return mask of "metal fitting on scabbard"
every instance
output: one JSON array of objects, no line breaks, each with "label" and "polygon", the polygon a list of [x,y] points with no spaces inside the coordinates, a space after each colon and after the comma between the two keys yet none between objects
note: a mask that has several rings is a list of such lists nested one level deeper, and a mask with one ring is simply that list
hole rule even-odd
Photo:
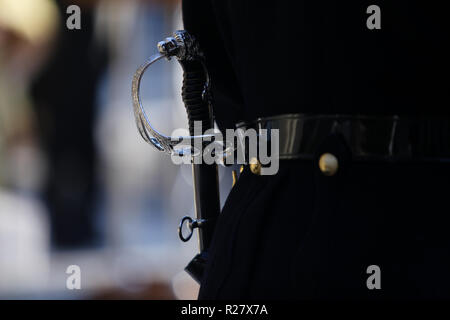
[{"label": "metal fitting on scabbard", "polygon": [[[184,242],[186,242],[190,240],[193,234],[194,229],[203,227],[205,225],[206,221],[207,220],[201,219],[193,219],[188,216],[186,216],[181,219],[178,229],[179,238]],[[189,234],[185,237],[183,234],[183,225],[184,227],[186,220],[187,222],[187,226],[189,230]]]}]

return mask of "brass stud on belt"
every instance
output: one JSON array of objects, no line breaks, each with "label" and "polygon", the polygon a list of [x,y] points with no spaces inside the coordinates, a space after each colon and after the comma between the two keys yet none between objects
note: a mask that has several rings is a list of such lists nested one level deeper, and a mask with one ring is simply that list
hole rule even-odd
[{"label": "brass stud on belt", "polygon": [[249,162],[250,166],[250,169],[252,173],[256,175],[260,175],[261,173],[261,164],[257,158],[253,157],[254,158],[251,158]]},{"label": "brass stud on belt", "polygon": [[322,173],[326,176],[331,176],[335,175],[339,167],[338,160],[333,154],[329,153],[325,153],[320,157],[319,162],[319,167]]}]

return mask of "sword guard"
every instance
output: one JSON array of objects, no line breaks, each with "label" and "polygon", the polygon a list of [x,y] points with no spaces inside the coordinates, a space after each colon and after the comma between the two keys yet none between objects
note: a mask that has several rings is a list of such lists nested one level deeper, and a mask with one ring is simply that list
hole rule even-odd
[{"label": "sword guard", "polygon": [[164,135],[158,131],[150,123],[150,119],[146,113],[142,104],[140,93],[141,80],[145,72],[151,65],[164,58],[168,60],[172,57],[176,57],[182,66],[186,64],[195,61],[199,62],[202,70],[205,74],[205,82],[200,97],[202,100],[209,99],[209,78],[203,60],[203,55],[194,37],[184,30],[180,30],[175,32],[173,36],[166,39],[158,43],[158,53],[150,57],[143,65],[139,67],[134,75],[132,83],[132,98],[134,114],[137,127],[143,139],[158,150],[173,155],[182,156],[189,155],[193,156],[197,153],[192,146],[198,141],[202,144],[204,140],[209,141],[217,136],[214,134],[205,134],[194,136],[194,135],[174,137]]}]

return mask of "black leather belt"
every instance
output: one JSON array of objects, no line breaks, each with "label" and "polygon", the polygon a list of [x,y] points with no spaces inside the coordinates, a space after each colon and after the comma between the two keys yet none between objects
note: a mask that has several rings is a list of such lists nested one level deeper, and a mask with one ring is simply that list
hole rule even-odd
[{"label": "black leather belt", "polygon": [[354,160],[375,160],[394,161],[398,160],[439,161],[450,161],[450,118],[444,117],[424,117],[357,115],[319,115],[297,114],[287,114],[272,117],[260,118],[251,122],[238,123],[235,127],[245,129],[253,128],[257,130],[267,129],[268,133],[273,129],[279,129],[279,159],[313,159],[316,155],[318,146],[330,135],[340,135],[346,143]]}]

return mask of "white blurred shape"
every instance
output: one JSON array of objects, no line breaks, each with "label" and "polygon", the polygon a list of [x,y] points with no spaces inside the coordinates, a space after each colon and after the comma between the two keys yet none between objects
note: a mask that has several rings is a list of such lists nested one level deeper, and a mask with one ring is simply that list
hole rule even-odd
[{"label": "white blurred shape", "polygon": [[50,253],[49,228],[46,212],[38,201],[8,192],[0,190],[0,294],[19,294],[25,292],[29,292],[41,289],[46,286],[49,274],[49,257]]},{"label": "white blurred shape", "polygon": [[180,300],[195,300],[197,299],[200,286],[195,280],[184,271],[182,271],[175,275],[172,281],[172,286],[175,296]]}]

